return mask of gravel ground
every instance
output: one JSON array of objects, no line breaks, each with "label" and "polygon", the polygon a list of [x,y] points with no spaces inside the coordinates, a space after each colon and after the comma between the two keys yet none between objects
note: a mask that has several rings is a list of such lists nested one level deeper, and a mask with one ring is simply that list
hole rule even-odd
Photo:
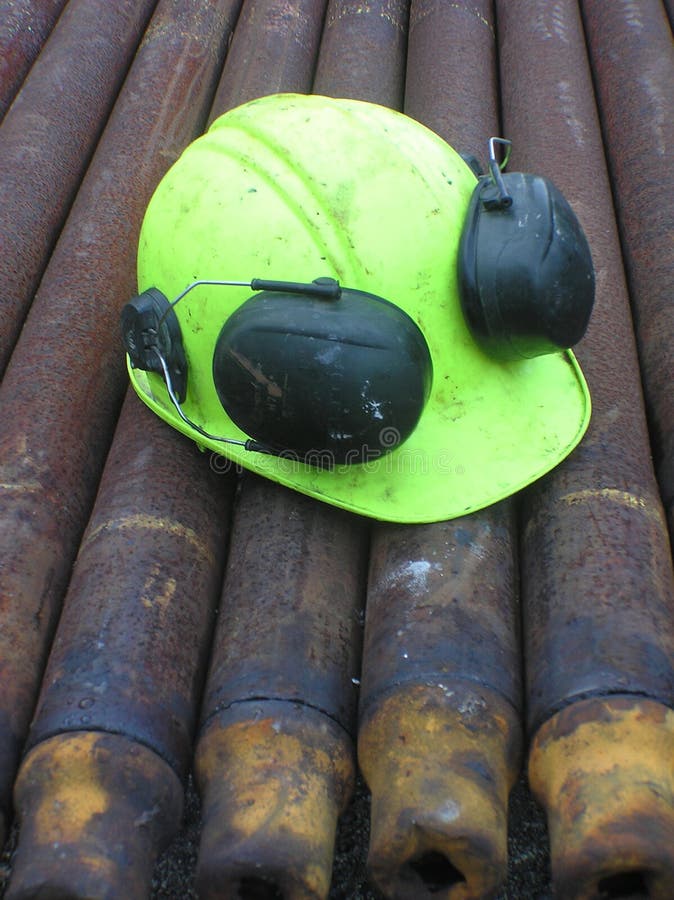
[{"label": "gravel ground", "polygon": [[[507,884],[497,900],[546,900],[550,899],[549,864],[546,827],[543,814],[531,797],[522,778],[511,795],[509,841],[509,874]],[[366,880],[365,867],[369,829],[369,796],[363,782],[359,780],[353,800],[340,821],[337,840],[330,900],[382,900],[382,895]],[[196,900],[193,884],[200,832],[200,813],[198,797],[191,781],[188,785],[185,815],[181,832],[159,860],[155,869],[151,900]],[[4,895],[11,868],[11,857],[17,834],[13,832],[0,859],[0,898]]]}]

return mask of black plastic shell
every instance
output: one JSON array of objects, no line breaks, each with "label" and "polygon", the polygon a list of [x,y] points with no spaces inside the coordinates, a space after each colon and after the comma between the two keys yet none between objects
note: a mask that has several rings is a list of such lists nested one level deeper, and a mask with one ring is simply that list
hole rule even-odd
[{"label": "black plastic shell", "polygon": [[263,292],[249,299],[228,318],[217,339],[213,360],[213,379],[220,401],[231,419],[247,434],[283,453],[320,464],[355,463],[373,460],[402,443],[414,430],[431,390],[432,362],[425,338],[416,323],[398,307],[375,295],[343,288],[339,299],[328,300],[289,293]]},{"label": "black plastic shell", "polygon": [[508,208],[486,208],[484,200],[494,192],[490,177],[481,178],[473,193],[460,241],[458,269],[461,304],[465,318],[475,340],[487,354],[498,359],[511,360],[534,357],[574,346],[586,332],[594,301],[594,273],[589,245],[578,220],[565,198],[548,178],[522,173],[508,173],[501,176],[512,203]]}]

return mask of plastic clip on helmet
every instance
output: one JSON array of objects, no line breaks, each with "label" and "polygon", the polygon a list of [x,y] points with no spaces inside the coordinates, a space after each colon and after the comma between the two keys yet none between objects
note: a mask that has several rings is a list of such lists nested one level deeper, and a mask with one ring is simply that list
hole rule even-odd
[{"label": "plastic clip on helmet", "polygon": [[[300,95],[275,95],[243,105],[217,119],[207,134],[192,144],[160,183],[146,213],[139,246],[139,294],[122,310],[122,329],[131,380],[140,397],[171,425],[226,458],[300,491],[361,514],[399,522],[435,521],[467,513],[507,496],[549,471],[577,445],[589,421],[589,393],[570,346],[582,337],[591,312],[594,285],[590,253],[580,225],[559,191],[544,177],[502,172],[490,141],[490,175],[480,177],[441,139],[409,118],[373,104]],[[223,274],[269,273],[269,277],[227,282]],[[280,273],[299,281],[275,281]]]}]

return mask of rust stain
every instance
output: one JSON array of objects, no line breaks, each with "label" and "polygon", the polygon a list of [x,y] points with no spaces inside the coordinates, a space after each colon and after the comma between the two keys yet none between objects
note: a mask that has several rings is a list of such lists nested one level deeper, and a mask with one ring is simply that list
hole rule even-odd
[{"label": "rust stain", "polygon": [[403,0],[379,0],[379,2],[361,2],[361,0],[340,0],[330,3],[326,19],[326,27],[334,27],[342,20],[350,16],[380,17],[403,35],[406,31],[408,3]]},{"label": "rust stain", "polygon": [[119,735],[82,732],[53,736],[28,753],[16,783],[15,797],[17,813],[21,823],[21,836],[13,860],[12,878],[6,894],[8,898],[44,895],[79,897],[123,897],[129,900],[142,900],[147,897],[158,846],[163,847],[181,815],[182,791],[179,780],[170,767],[151,751]]},{"label": "rust stain", "polygon": [[354,762],[350,742],[343,730],[316,710],[279,701],[259,700],[237,703],[210,721],[197,746],[196,773],[202,795],[203,828],[197,875],[199,897],[216,900],[225,892],[235,895],[251,879],[264,881],[268,889],[282,896],[327,897],[332,871],[332,858],[337,818],[353,788]]},{"label": "rust stain", "polygon": [[61,768],[61,759],[59,755],[49,761],[49,765],[54,767],[56,790],[44,796],[39,803],[34,813],[38,832],[50,836],[50,840],[67,840],[76,843],[80,842],[87,831],[93,818],[104,814],[110,806],[110,797],[108,792],[97,780],[97,764],[93,756],[95,741],[94,735],[87,735],[79,738],[75,759],[75,765],[71,768]]},{"label": "rust stain", "polygon": [[140,601],[146,609],[159,608],[164,616],[167,612],[176,594],[178,583],[175,577],[167,576],[158,564],[153,564],[141,590]]},{"label": "rust stain", "polygon": [[667,900],[674,884],[674,854],[669,837],[674,830],[674,711],[650,699],[619,696],[581,700],[557,714],[539,729],[532,746],[529,763],[529,780],[533,793],[546,810],[550,834],[553,876],[558,894],[586,900],[602,895],[602,884],[621,881],[630,872],[643,872],[648,897]]},{"label": "rust stain", "polygon": [[[514,712],[489,692],[482,693],[467,686],[452,692],[426,685],[411,685],[392,691],[365,715],[359,731],[359,763],[372,793],[371,828],[368,871],[386,896],[415,897],[478,898],[490,895],[503,880],[507,854],[507,797],[518,771],[519,726]],[[479,726],[473,712],[480,709]]]},{"label": "rust stain", "polygon": [[116,531],[138,532],[138,540],[144,532],[156,532],[171,536],[190,545],[191,551],[209,563],[214,563],[212,551],[194,529],[187,526],[175,520],[143,513],[134,512],[102,522],[92,529],[87,531],[80,546],[80,553],[85,546]]},{"label": "rust stain", "polygon": [[489,30],[491,36],[495,39],[495,31],[491,21],[484,13],[481,5],[465,2],[448,2],[444,0],[441,5],[434,0],[418,0],[412,4],[411,19],[411,27],[415,26],[438,11],[438,6],[442,7],[442,15],[446,15],[449,10],[467,14]]},{"label": "rust stain", "polygon": [[581,503],[588,500],[606,500],[626,506],[633,509],[638,509],[656,517],[659,521],[664,522],[664,518],[661,512],[661,508],[654,502],[620,489],[605,487],[601,488],[589,488],[569,493],[560,497],[560,502],[570,504]]}]

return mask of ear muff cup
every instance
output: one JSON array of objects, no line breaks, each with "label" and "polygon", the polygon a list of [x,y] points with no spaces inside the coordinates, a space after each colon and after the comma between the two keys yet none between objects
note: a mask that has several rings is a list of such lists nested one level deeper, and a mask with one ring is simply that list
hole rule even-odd
[{"label": "ear muff cup", "polygon": [[288,455],[337,463],[355,463],[375,459],[404,442],[415,428],[431,391],[432,361],[424,336],[411,317],[396,306],[372,294],[344,289],[337,301],[309,298],[290,293],[262,292],[242,304],[226,321],[216,341],[213,359],[213,379],[220,402],[231,419],[247,434]]},{"label": "ear muff cup", "polygon": [[509,207],[490,206],[484,201],[493,188],[489,178],[482,178],[474,190],[460,239],[458,261],[460,300],[463,313],[473,337],[487,354],[501,360],[530,358],[573,347],[585,333],[594,303],[594,273],[589,245],[579,222],[565,198],[551,181],[541,176],[521,173],[502,174],[504,186],[513,202]]}]

